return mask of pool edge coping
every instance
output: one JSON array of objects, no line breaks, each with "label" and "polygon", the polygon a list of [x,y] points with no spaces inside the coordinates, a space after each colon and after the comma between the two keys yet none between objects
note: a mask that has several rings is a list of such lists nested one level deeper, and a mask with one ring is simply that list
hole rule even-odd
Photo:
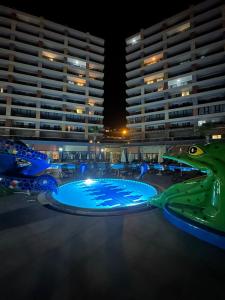
[{"label": "pool edge coping", "polygon": [[[94,216],[116,216],[134,213],[137,213],[153,209],[157,207],[151,205],[141,204],[137,206],[132,206],[120,208],[110,209],[112,210],[100,209],[90,209],[82,208],[74,206],[65,205],[55,200],[50,194],[50,192],[43,192],[39,194],[37,198],[40,204],[45,207],[56,211],[65,213],[73,215]],[[150,185],[154,187],[157,191],[157,192],[161,192],[163,189],[162,187],[156,184],[151,184],[145,181],[132,180],[128,179],[123,179],[126,180],[135,181],[143,183],[147,185]],[[116,178],[114,179],[118,179],[120,178]],[[106,179],[108,178],[103,178]]]}]

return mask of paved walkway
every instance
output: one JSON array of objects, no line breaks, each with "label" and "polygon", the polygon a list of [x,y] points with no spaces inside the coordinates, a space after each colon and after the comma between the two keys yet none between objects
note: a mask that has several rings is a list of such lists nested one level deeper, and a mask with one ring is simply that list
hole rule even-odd
[{"label": "paved walkway", "polygon": [[[188,300],[203,299],[224,300],[225,290],[225,252],[192,237],[175,228],[164,219],[160,210],[156,209],[135,214],[111,217],[89,217],[68,215],[44,208],[33,197],[20,194],[0,199],[0,300],[24,299],[37,300],[43,299],[54,300],[107,299],[140,300],[144,299],[155,300],[161,299]],[[170,178],[151,175],[148,180],[169,185]]]}]

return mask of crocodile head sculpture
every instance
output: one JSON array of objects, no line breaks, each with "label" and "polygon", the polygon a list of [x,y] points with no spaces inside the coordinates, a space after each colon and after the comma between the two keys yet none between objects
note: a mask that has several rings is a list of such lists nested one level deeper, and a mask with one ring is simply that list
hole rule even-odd
[{"label": "crocodile head sculpture", "polygon": [[162,155],[165,158],[171,159],[178,162],[187,164],[205,173],[203,176],[187,180],[173,185],[157,196],[149,200],[149,204],[163,208],[167,207],[168,208],[179,216],[179,215],[206,226],[220,231],[225,232],[225,143],[219,142],[203,145],[195,145],[190,147],[186,153],[168,154]]}]

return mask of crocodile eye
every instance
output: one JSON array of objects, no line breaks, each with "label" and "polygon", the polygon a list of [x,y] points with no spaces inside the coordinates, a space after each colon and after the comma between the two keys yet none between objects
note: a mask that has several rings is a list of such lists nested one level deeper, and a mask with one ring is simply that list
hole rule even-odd
[{"label": "crocodile eye", "polygon": [[189,148],[189,154],[192,155],[196,156],[200,155],[204,153],[202,149],[196,146],[193,146]]}]

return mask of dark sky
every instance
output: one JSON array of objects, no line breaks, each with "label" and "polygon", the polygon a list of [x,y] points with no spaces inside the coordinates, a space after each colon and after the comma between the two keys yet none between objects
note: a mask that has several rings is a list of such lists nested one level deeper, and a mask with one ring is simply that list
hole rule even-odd
[{"label": "dark sky", "polygon": [[146,28],[187,8],[192,4],[196,4],[203,1],[197,0],[186,0],[177,1],[173,0],[161,1],[157,0],[153,1],[149,0],[143,0],[139,2],[127,1],[119,0],[121,1],[85,1],[81,0],[77,1],[66,0],[62,1],[43,1],[21,0],[1,0],[1,4],[38,16],[42,16],[48,19],[81,31],[87,31],[94,35],[101,37],[105,39],[105,83],[104,122],[105,126],[121,127],[126,125],[126,113],[125,109],[126,105],[125,99],[126,95],[125,91],[126,87],[125,82],[125,38],[136,33],[142,28]]}]

